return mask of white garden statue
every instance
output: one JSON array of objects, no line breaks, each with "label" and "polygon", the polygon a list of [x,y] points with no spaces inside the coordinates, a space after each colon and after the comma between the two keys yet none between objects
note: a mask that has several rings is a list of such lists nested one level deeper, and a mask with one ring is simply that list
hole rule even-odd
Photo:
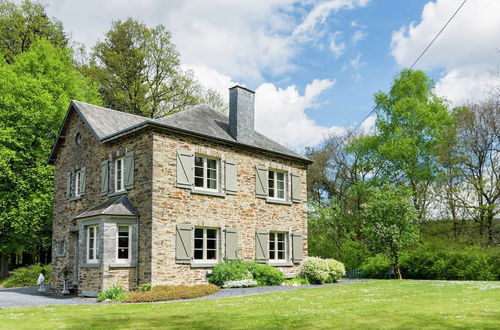
[{"label": "white garden statue", "polygon": [[42,270],[39,275],[37,282],[37,286],[38,284],[40,286],[38,291],[39,293],[43,293],[47,292],[47,288],[45,284],[45,278],[44,273],[46,273]]}]

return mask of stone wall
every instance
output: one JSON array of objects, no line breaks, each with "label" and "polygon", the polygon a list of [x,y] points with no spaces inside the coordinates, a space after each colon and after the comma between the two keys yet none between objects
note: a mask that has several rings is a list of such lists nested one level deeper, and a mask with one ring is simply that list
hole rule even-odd
[{"label": "stone wall", "polygon": [[[189,224],[208,227],[232,227],[238,229],[238,257],[247,260],[255,261],[255,230],[271,230],[291,232],[300,232],[303,236],[303,256],[307,256],[307,234],[306,165],[276,156],[217,143],[194,137],[181,137],[171,134],[158,132],[153,135],[153,177],[152,278],[153,284],[185,284],[206,283],[206,268],[193,268],[189,265],[175,264],[175,237],[177,224]],[[176,150],[185,150],[237,161],[237,170],[238,190],[237,194],[220,197],[192,193],[189,189],[176,188]],[[298,173],[301,180],[301,202],[290,205],[272,204],[255,197],[255,165],[266,165],[273,168],[280,168]],[[282,268],[286,274],[291,275],[298,273],[299,267],[296,265]]]},{"label": "stone wall", "polygon": [[[100,161],[109,159],[119,150],[133,150],[135,159],[135,187],[127,192],[128,198],[137,209],[140,215],[138,220],[139,226],[139,264],[138,269],[128,270],[108,268],[81,268],[78,280],[80,293],[82,290],[99,291],[114,283],[114,277],[121,283],[125,273],[133,273],[133,284],[129,279],[127,287],[134,287],[139,283],[151,282],[150,258],[151,254],[151,203],[152,152],[152,132],[148,131],[129,135],[115,142],[106,144],[98,143],[96,138],[76,112],[72,111],[62,134],[65,138],[58,151],[54,169],[55,185],[53,233],[53,246],[56,247],[58,242],[62,240],[66,240],[66,252],[64,256],[58,256],[55,250],[52,257],[53,273],[52,286],[57,289],[62,288],[62,280],[61,271],[66,265],[71,271],[71,280],[75,279],[75,275],[78,270],[75,257],[78,247],[76,243],[77,222],[74,218],[85,211],[105,201],[109,197],[101,195]],[[86,194],[79,199],[75,200],[68,200],[65,195],[66,189],[66,173],[77,169],[86,166]],[[81,136],[81,146],[75,145],[75,137],[78,131]]]}]

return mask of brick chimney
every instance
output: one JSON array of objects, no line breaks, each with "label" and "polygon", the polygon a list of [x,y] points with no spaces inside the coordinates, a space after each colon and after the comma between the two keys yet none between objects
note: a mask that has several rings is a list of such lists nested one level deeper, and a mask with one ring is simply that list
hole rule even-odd
[{"label": "brick chimney", "polygon": [[236,141],[248,144],[253,143],[254,125],[254,106],[255,92],[247,88],[237,85],[229,89],[229,133]]}]

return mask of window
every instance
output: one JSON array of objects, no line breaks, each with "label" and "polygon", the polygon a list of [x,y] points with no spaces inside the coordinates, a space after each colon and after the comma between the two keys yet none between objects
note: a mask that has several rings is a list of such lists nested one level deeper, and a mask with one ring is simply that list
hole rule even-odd
[{"label": "window", "polygon": [[118,225],[117,232],[117,258],[118,262],[124,262],[130,260],[131,243],[131,225]]},{"label": "window", "polygon": [[57,246],[57,254],[60,256],[64,256],[65,252],[65,242],[66,241],[63,240],[59,241],[59,242]]},{"label": "window", "polygon": [[287,233],[271,232],[269,235],[269,261],[282,262],[286,261],[286,241]]},{"label": "window", "polygon": [[115,192],[119,192],[124,190],[124,160],[123,158],[119,158],[115,160]]},{"label": "window", "polygon": [[202,156],[195,156],[195,167],[194,179],[195,187],[201,189],[213,190],[217,190],[218,174],[218,161],[217,159],[201,157]]},{"label": "window", "polygon": [[77,146],[81,146],[81,144],[82,140],[81,135],[78,131],[75,136],[75,143]]},{"label": "window", "polygon": [[216,262],[218,258],[217,254],[218,246],[219,235],[217,229],[199,228],[195,228],[194,239],[194,260],[212,262]]},{"label": "window", "polygon": [[269,170],[268,182],[269,192],[269,197],[284,200],[285,198],[285,179],[286,177],[285,172],[281,172],[272,170]]},{"label": "window", "polygon": [[87,229],[87,262],[90,263],[97,263],[98,261],[98,240],[99,236],[98,232],[98,228],[97,224],[92,226],[88,226]]},{"label": "window", "polygon": [[74,197],[80,197],[81,195],[80,186],[81,188],[81,171],[76,171],[74,174]]}]

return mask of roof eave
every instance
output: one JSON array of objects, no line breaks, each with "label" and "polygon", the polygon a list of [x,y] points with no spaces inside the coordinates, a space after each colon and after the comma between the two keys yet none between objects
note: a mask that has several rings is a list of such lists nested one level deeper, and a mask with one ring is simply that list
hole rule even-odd
[{"label": "roof eave", "polygon": [[201,133],[197,133],[187,130],[157,122],[155,121],[149,120],[127,128],[102,138],[101,142],[106,143],[117,139],[123,136],[130,134],[135,131],[138,131],[149,126],[156,127],[174,132],[180,132],[186,135],[197,137],[202,137],[211,140],[228,144],[241,146],[242,147],[254,149],[270,154],[276,155],[304,163],[308,165],[312,164],[314,162],[306,158],[298,157],[277,152],[247,144],[236,141],[230,141]]}]

